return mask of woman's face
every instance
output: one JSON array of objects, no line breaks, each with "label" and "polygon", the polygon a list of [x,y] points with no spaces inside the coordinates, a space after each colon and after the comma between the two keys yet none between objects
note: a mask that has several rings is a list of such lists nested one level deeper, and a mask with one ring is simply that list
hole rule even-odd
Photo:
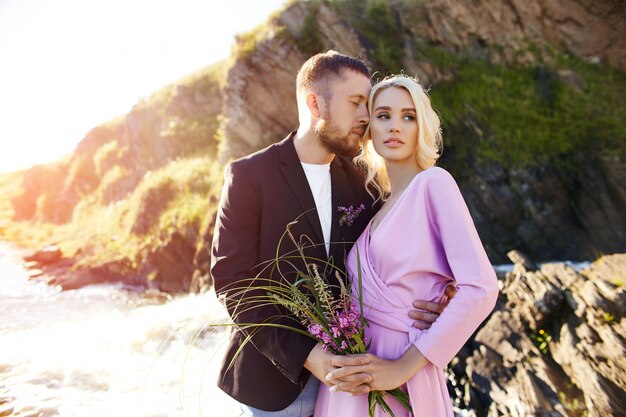
[{"label": "woman's face", "polygon": [[415,107],[410,95],[406,89],[397,87],[389,87],[380,92],[373,103],[369,128],[375,151],[388,162],[417,164],[415,155],[418,139],[418,128]]}]

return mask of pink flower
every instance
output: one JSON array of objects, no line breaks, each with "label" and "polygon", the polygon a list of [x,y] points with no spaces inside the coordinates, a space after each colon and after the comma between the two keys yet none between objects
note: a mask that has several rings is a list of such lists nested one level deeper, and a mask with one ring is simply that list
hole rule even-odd
[{"label": "pink flower", "polygon": [[320,337],[323,331],[323,329],[321,325],[316,323],[311,325],[308,328],[309,333],[314,336],[316,337]]}]

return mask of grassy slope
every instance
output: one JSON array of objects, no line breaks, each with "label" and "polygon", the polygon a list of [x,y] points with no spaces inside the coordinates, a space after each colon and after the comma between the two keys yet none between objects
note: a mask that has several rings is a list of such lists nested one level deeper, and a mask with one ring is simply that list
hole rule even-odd
[{"label": "grassy slope", "polygon": [[[577,160],[587,152],[626,155],[626,128],[623,123],[626,118],[626,77],[623,72],[555,53],[548,62],[528,66],[494,65],[479,59],[461,56],[425,43],[419,39],[413,39],[414,55],[431,61],[442,71],[450,72],[453,77],[434,86],[431,93],[432,101],[443,117],[447,145],[455,150],[457,162],[472,153],[485,161],[522,167],[536,165],[556,160]],[[117,148],[107,141],[92,155],[94,167],[106,167],[96,189],[84,195],[75,209],[72,222],[58,226],[43,221],[17,224],[6,221],[13,216],[9,198],[3,198],[0,204],[0,237],[30,246],[59,241],[69,255],[81,252],[80,263],[92,264],[123,257],[137,264],[145,253],[162,242],[172,230],[187,227],[201,230],[211,213],[220,188],[222,167],[214,161],[218,121],[217,117],[207,120],[203,114],[190,112],[175,106],[181,85],[192,93],[214,94],[225,79],[225,67],[212,66],[158,91],[147,101],[138,105],[137,110],[152,109],[165,128],[150,140],[159,142],[146,147],[146,160],[162,142],[180,151],[176,158],[151,170],[127,197],[109,204],[105,203],[107,193],[131,174],[135,166],[115,164]],[[382,74],[401,71],[402,51],[398,37],[410,35],[394,32],[395,22],[386,0],[364,2],[333,2],[333,7],[353,25],[369,50],[375,70]],[[297,39],[290,37],[303,50],[313,53],[322,48],[314,15],[318,7],[312,1],[303,33]],[[7,197],[19,192],[18,175],[0,176],[0,192]],[[578,89],[566,85],[558,76],[558,70],[573,70],[584,82],[584,88]],[[252,53],[261,31],[257,29],[243,36],[238,54]],[[467,138],[463,127],[468,119],[475,121],[480,131],[479,137]]]},{"label": "grassy slope", "polygon": [[[71,221],[64,224],[55,224],[40,220],[12,222],[13,210],[10,201],[12,197],[22,192],[20,172],[0,176],[0,193],[4,196],[0,202],[0,239],[10,240],[27,247],[36,247],[49,243],[58,243],[67,255],[77,255],[77,266],[96,265],[122,258],[130,260],[132,266],[137,266],[148,251],[162,243],[173,229],[191,227],[201,231],[211,209],[211,196],[218,195],[221,184],[222,167],[214,162],[217,145],[215,138],[218,125],[217,115],[210,118],[205,113],[190,111],[177,106],[176,97],[181,88],[207,95],[218,93],[224,76],[224,68],[221,64],[211,66],[160,90],[147,100],[137,105],[134,110],[140,113],[144,109],[155,109],[161,126],[166,125],[156,136],[146,133],[145,141],[160,141],[175,151],[170,161],[147,171],[133,190],[123,198],[107,203],[106,197],[117,184],[127,181],[129,176],[144,171],[148,166],[129,166],[120,158],[127,150],[118,146],[117,138],[112,136],[91,154],[85,156],[94,167],[100,180],[96,188],[83,195],[74,209]],[[144,144],[142,158],[147,163],[153,159],[150,150],[162,145]],[[40,202],[59,190],[52,190],[39,196]],[[124,123],[123,118],[113,124]],[[162,194],[165,189],[169,190],[166,196]],[[141,221],[141,228],[134,224]],[[70,166],[69,175],[74,175]]]}]

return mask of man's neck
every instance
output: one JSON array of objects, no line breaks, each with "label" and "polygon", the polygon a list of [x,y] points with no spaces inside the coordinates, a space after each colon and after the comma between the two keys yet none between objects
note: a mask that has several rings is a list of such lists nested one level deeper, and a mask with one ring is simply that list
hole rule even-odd
[{"label": "man's neck", "polygon": [[330,152],[321,144],[314,131],[300,128],[294,137],[294,144],[299,160],[304,163],[313,164],[326,164],[331,163],[335,156],[336,155]]}]

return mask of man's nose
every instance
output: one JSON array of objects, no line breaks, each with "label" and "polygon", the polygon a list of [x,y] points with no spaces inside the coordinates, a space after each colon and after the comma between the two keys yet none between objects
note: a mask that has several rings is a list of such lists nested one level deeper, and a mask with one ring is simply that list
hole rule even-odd
[{"label": "man's nose", "polygon": [[360,125],[361,124],[367,125],[369,122],[369,113],[366,106],[362,105],[361,107],[360,105],[360,111],[359,115],[358,119]]}]

